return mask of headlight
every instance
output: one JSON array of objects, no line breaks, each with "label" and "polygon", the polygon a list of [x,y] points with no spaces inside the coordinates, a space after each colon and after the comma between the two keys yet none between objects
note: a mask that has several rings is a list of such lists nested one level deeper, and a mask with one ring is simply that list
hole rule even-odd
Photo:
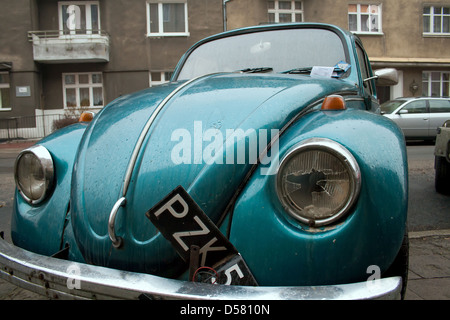
[{"label": "headlight", "polygon": [[16,185],[23,198],[30,204],[38,204],[44,200],[50,192],[53,185],[54,173],[54,168],[52,158],[48,150],[44,146],[37,145],[23,151],[19,154],[16,160],[14,172]]},{"label": "headlight", "polygon": [[277,194],[286,211],[294,218],[307,225],[317,227],[330,224],[340,219],[347,213],[358,197],[361,184],[361,178],[359,166],[351,153],[341,145],[329,139],[315,138],[304,141],[293,147],[281,161],[277,177]]}]

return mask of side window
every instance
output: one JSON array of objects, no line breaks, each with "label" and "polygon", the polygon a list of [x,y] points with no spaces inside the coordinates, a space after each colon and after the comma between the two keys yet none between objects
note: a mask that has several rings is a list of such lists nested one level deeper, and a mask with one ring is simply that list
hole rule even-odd
[{"label": "side window", "polygon": [[433,113],[450,113],[450,100],[429,100],[430,108],[430,112]]},{"label": "side window", "polygon": [[417,100],[419,101],[414,101],[410,103],[401,110],[407,110],[409,115],[410,114],[425,113],[427,112],[426,101],[427,100]]},{"label": "side window", "polygon": [[[357,44],[356,46],[359,64],[360,65],[361,73],[363,80],[369,78],[369,68],[368,68],[366,56],[363,49]],[[370,95],[374,95],[374,89],[373,91],[372,82],[374,81],[366,81],[364,84],[365,89],[367,90]]]}]

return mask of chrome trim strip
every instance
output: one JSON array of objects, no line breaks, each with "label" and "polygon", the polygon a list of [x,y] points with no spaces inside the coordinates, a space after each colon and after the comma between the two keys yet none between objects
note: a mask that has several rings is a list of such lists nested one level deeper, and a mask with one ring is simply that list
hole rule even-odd
[{"label": "chrome trim strip", "polygon": [[[344,216],[357,200],[361,189],[361,172],[358,163],[352,154],[342,145],[332,140],[325,138],[311,138],[296,144],[293,147],[289,149],[280,162],[277,179],[277,184],[276,191],[279,199],[288,214],[297,220],[313,227],[318,227],[332,224]],[[304,151],[305,150],[323,150],[332,154],[342,161],[342,162],[348,169],[352,184],[349,198],[342,208],[335,214],[328,218],[311,221],[310,219],[305,218],[290,205],[285,202],[280,186],[282,169],[288,160],[297,153]]]},{"label": "chrome trim strip", "polygon": [[[44,146],[40,145],[35,145],[20,152],[15,161],[14,168],[14,177],[17,188],[19,192],[25,201],[32,205],[36,205],[44,201],[47,196],[53,185],[54,179],[54,166],[52,157],[50,153]],[[41,165],[44,173],[45,187],[45,191],[39,199],[33,200],[26,196],[21,187],[19,183],[18,174],[18,166],[19,162],[23,155],[28,154],[26,153],[31,153],[40,160]]]},{"label": "chrome trim strip", "polygon": [[344,99],[346,102],[353,101],[363,102],[365,101],[364,98],[357,96],[347,96],[349,97],[344,97]]},{"label": "chrome trim strip", "polygon": [[117,237],[115,233],[115,222],[117,213],[120,207],[122,207],[126,205],[126,199],[123,197],[117,201],[112,210],[109,217],[108,224],[108,231],[109,237],[112,242],[114,247],[116,248],[120,248],[123,242],[123,240],[121,237]]},{"label": "chrome trim strip", "polygon": [[157,299],[242,300],[349,300],[376,299],[400,299],[400,293],[402,285],[401,277],[395,277],[350,284],[323,286],[291,287],[249,287],[216,285],[168,279],[151,275],[124,271],[62,260],[33,253],[17,247],[0,238],[0,278],[26,289],[53,299],[139,299],[144,294],[146,298]]}]

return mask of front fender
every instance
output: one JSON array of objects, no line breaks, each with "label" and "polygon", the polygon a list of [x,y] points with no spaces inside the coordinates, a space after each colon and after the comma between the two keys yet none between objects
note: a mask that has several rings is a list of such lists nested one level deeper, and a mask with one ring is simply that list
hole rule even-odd
[{"label": "front fender", "polygon": [[263,175],[257,169],[236,203],[230,231],[230,240],[242,254],[258,282],[263,285],[323,285],[365,280],[370,276],[367,272],[369,266],[376,265],[383,272],[390,266],[399,251],[405,231],[408,199],[407,162],[404,138],[398,127],[382,117],[368,112],[355,110],[326,112],[316,111],[305,116],[287,130],[281,137],[279,143],[279,160],[293,145],[310,138],[328,138],[340,143],[352,153],[360,166],[362,181],[360,196],[350,213],[336,224],[322,228],[310,228],[292,219],[284,210],[276,194],[276,175]]},{"label": "front fender", "polygon": [[27,203],[16,190],[13,210],[11,222],[11,236],[14,243],[20,247],[30,251],[45,255],[52,255],[61,250],[61,238],[66,222],[66,215],[68,211],[70,196],[70,189],[73,165],[79,142],[87,126],[87,123],[78,123],[73,125],[66,127],[48,136],[39,142],[39,145],[46,147],[52,156],[55,172],[55,179],[53,189],[53,193],[42,203],[38,206],[34,206]]}]

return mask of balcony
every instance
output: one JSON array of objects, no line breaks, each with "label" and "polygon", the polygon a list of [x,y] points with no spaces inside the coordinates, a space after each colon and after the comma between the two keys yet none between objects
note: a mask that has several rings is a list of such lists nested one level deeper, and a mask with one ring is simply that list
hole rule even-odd
[{"label": "balcony", "polygon": [[56,30],[52,31],[29,31],[28,34],[29,41],[33,43],[33,49],[34,61],[48,64],[63,63],[100,63],[109,62],[109,37],[106,32],[98,30],[85,30],[67,31]]}]

